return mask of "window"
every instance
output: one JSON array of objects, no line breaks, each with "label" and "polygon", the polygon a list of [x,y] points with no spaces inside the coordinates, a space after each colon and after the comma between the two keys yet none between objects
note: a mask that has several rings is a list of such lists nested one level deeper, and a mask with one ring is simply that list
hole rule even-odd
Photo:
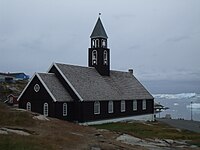
[{"label": "window", "polygon": [[106,41],[102,39],[102,46],[103,48],[106,47]]},{"label": "window", "polygon": [[48,103],[44,103],[43,114],[44,116],[48,116]]},{"label": "window", "polygon": [[146,110],[146,100],[143,100],[142,103],[142,109],[145,110]]},{"label": "window", "polygon": [[109,101],[108,106],[108,113],[113,113],[113,101]]},{"label": "window", "polygon": [[92,47],[96,47],[95,46],[96,42],[95,44],[95,39],[93,39],[92,42]]},{"label": "window", "polygon": [[67,103],[63,103],[63,116],[67,116]]},{"label": "window", "polygon": [[9,99],[9,102],[12,103],[13,103],[13,99],[12,95]]},{"label": "window", "polygon": [[95,65],[93,64],[97,65],[97,52],[98,51],[94,50],[92,52],[92,65]]},{"label": "window", "polygon": [[96,47],[99,47],[99,39],[96,39]]},{"label": "window", "polygon": [[104,50],[104,65],[107,65],[108,63],[108,55],[106,50]]},{"label": "window", "polygon": [[123,101],[125,100],[121,101],[121,112],[125,112],[125,101]]},{"label": "window", "polygon": [[133,100],[133,111],[137,111],[137,100]]},{"label": "window", "polygon": [[27,111],[31,111],[31,103],[29,102],[27,102],[26,107]]},{"label": "window", "polygon": [[34,88],[35,92],[39,92],[40,88],[41,87],[37,84],[35,84]]},{"label": "window", "polygon": [[94,114],[100,114],[100,102],[96,101],[94,104]]}]

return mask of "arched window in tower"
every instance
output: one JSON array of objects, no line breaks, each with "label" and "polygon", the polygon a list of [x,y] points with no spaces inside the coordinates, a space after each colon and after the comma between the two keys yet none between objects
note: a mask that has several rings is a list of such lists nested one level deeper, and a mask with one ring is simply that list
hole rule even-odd
[{"label": "arched window in tower", "polygon": [[94,38],[92,41],[92,47],[95,47],[96,42]]},{"label": "arched window in tower", "polygon": [[106,46],[106,40],[102,39],[102,47],[105,48]]},{"label": "arched window in tower", "polygon": [[92,52],[92,65],[97,65],[97,52],[98,51],[94,50]]},{"label": "arched window in tower", "polygon": [[103,55],[104,61],[104,65],[108,65],[108,54],[106,50],[104,50],[104,57]]},{"label": "arched window in tower", "polygon": [[96,47],[99,47],[99,39],[96,39]]}]

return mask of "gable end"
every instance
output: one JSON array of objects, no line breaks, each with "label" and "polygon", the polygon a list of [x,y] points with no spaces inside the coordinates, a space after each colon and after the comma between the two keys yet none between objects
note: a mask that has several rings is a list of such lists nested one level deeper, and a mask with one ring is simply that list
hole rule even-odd
[{"label": "gable end", "polygon": [[53,100],[54,102],[58,101],[56,99],[50,91],[46,85],[41,78],[38,73],[35,73],[29,82],[21,93],[17,100],[18,102],[23,95],[31,83],[32,83],[33,79],[37,77],[41,83],[44,87],[45,89]]}]

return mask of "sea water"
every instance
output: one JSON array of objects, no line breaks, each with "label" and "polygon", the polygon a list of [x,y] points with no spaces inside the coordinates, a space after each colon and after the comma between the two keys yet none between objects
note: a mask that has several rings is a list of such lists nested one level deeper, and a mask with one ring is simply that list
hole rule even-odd
[{"label": "sea water", "polygon": [[153,94],[154,98],[156,103],[160,103],[162,105],[166,107],[169,107],[169,109],[168,109],[156,114],[156,117],[164,117],[167,115],[165,114],[170,114],[172,119],[178,119],[193,120],[200,121],[200,94],[194,93],[182,93],[178,94]]}]

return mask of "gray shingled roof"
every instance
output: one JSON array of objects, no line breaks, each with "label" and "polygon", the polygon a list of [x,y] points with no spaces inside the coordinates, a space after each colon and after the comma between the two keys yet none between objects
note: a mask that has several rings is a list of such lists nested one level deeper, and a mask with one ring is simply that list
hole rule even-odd
[{"label": "gray shingled roof", "polygon": [[133,75],[128,72],[112,71],[110,72],[110,76],[102,76],[97,72],[95,68],[89,67],[76,66],[63,64],[56,63],[57,66],[62,72],[76,90],[83,99],[84,101],[105,100],[123,100],[144,99],[153,99],[152,95],[145,89],[142,85]]},{"label": "gray shingled roof", "polygon": [[64,87],[60,82],[55,75],[56,74],[44,73],[38,73],[38,74],[46,85],[49,90],[58,102],[59,101],[73,101],[72,97],[69,94]]},{"label": "gray shingled roof", "polygon": [[100,17],[99,17],[96,24],[90,37],[91,38],[106,38],[107,40],[108,37],[102,23]]}]

